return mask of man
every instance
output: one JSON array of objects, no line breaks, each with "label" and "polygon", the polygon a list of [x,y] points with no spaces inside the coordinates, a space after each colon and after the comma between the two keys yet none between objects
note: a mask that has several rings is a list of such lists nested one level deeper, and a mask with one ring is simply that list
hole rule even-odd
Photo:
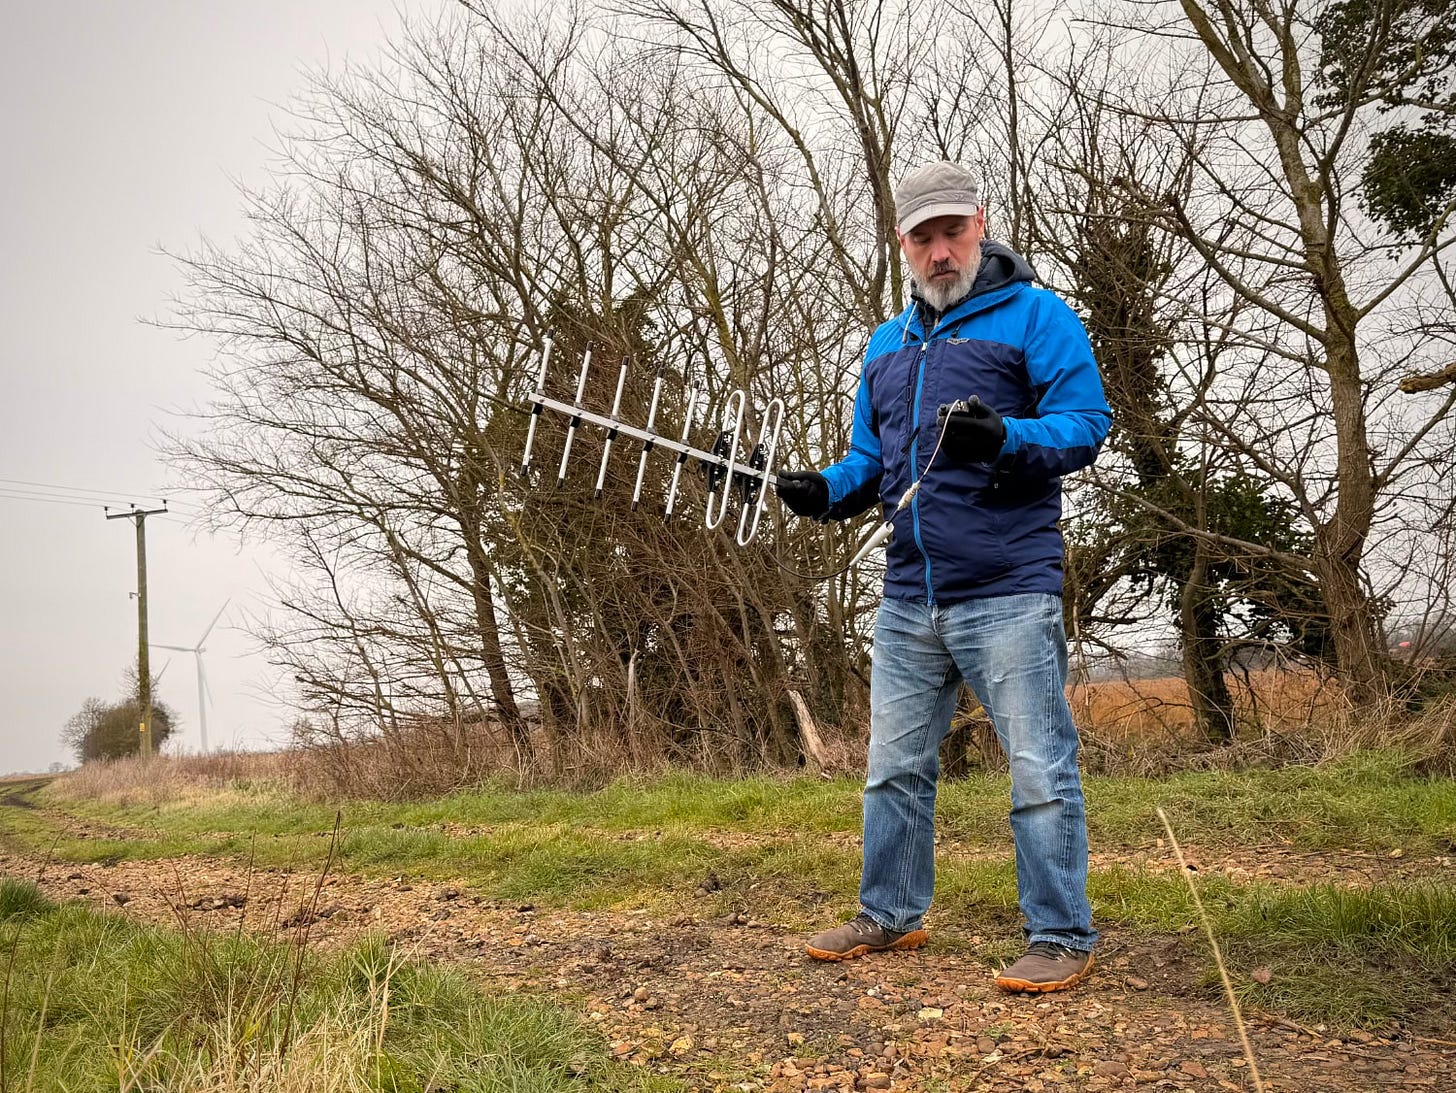
[{"label": "man", "polygon": [[[826,469],[779,474],[778,495],[796,515],[823,520],[856,516],[877,494],[894,526],[873,647],[870,744],[864,800],[864,857],[858,917],[808,940],[807,953],[825,961],[921,946],[934,880],[933,821],[940,745],[949,726],[961,680],[968,682],[993,720],[1012,773],[1011,818],[1027,952],[995,979],[1004,990],[1050,991],[1073,986],[1091,969],[1095,937],[1086,890],[1088,852],[1075,729],[1065,695],[1067,651],[1062,616],[1061,476],[1092,463],[1112,421],[1085,330],[1073,311],[1049,290],[1034,286],[1030,265],[1006,247],[984,240],[985,216],[975,179],[956,164],[941,162],[918,168],[896,189],[897,234],[915,290],[906,311],[878,328],[868,346],[857,393],[849,454]],[[916,480],[922,486],[907,505],[901,499]]]}]

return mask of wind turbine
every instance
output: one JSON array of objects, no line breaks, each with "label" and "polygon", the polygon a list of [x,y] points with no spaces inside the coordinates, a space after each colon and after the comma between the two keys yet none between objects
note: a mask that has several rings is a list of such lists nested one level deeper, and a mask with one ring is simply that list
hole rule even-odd
[{"label": "wind turbine", "polygon": [[230,602],[230,598],[223,604],[194,647],[184,647],[159,643],[148,643],[154,647],[193,653],[196,660],[201,751],[205,754],[208,750],[207,739],[206,714],[207,703],[210,699],[210,689],[207,684],[202,658],[202,654],[205,650],[205,641]]}]

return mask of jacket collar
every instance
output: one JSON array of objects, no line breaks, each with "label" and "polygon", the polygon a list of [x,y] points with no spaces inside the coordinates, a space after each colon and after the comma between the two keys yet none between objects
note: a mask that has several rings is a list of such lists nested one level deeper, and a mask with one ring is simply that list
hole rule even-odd
[{"label": "jacket collar", "polygon": [[1002,244],[992,240],[986,240],[982,243],[980,264],[975,281],[967,296],[938,316],[918,296],[914,296],[902,316],[902,345],[913,335],[920,341],[927,340],[926,323],[930,323],[929,337],[1007,299],[1036,278],[1035,271],[1023,257]]},{"label": "jacket collar", "polygon": [[1019,281],[985,292],[972,294],[939,316],[934,322],[927,335],[925,320],[929,311],[918,298],[913,298],[899,316],[899,321],[902,327],[902,344],[912,341],[925,341],[948,329],[956,326],[973,315],[996,306],[1019,293],[1027,286],[1028,282]]}]

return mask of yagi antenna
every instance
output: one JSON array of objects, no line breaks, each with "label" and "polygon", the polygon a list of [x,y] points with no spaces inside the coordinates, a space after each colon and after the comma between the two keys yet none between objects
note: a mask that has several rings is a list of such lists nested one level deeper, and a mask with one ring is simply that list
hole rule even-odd
[{"label": "yagi antenna", "polygon": [[639,504],[649,455],[657,446],[677,454],[666,499],[665,518],[673,516],[683,464],[692,458],[703,465],[707,473],[707,507],[704,523],[710,531],[724,524],[733,491],[740,499],[735,542],[744,547],[756,537],[769,489],[777,480],[774,470],[785,413],[784,400],[775,397],[766,406],[753,449],[744,448],[743,425],[748,398],[743,390],[734,390],[727,400],[718,436],[711,451],[689,444],[693,418],[704,392],[698,384],[690,388],[680,439],[662,435],[656,428],[666,372],[660,365],[655,375],[645,428],[621,421],[621,403],[631,358],[621,361],[611,411],[604,416],[583,406],[592,349],[589,345],[583,355],[572,404],[546,396],[545,386],[553,345],[549,338],[543,344],[535,389],[527,396],[532,404],[520,472],[523,477],[529,473],[539,417],[547,410],[564,415],[568,420],[566,438],[558,469],[556,487],[563,485],[576,431],[585,422],[607,430],[595,483],[595,497],[601,498],[613,442],[622,436],[642,442],[630,506],[635,510]]}]

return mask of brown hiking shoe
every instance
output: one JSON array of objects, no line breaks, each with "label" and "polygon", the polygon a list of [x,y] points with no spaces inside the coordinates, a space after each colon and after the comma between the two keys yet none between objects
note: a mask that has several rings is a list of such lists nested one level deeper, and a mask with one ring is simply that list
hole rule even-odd
[{"label": "brown hiking shoe", "polygon": [[1047,992],[1069,988],[1075,985],[1088,974],[1093,964],[1092,952],[1075,950],[1053,942],[1039,941],[1031,944],[1024,955],[1012,965],[998,973],[995,980],[997,986],[1007,991]]},{"label": "brown hiking shoe", "polygon": [[924,944],[928,938],[927,930],[920,929],[904,932],[890,931],[863,913],[846,923],[810,938],[806,945],[807,954],[819,960],[834,961],[851,959],[873,952],[914,949]]}]

